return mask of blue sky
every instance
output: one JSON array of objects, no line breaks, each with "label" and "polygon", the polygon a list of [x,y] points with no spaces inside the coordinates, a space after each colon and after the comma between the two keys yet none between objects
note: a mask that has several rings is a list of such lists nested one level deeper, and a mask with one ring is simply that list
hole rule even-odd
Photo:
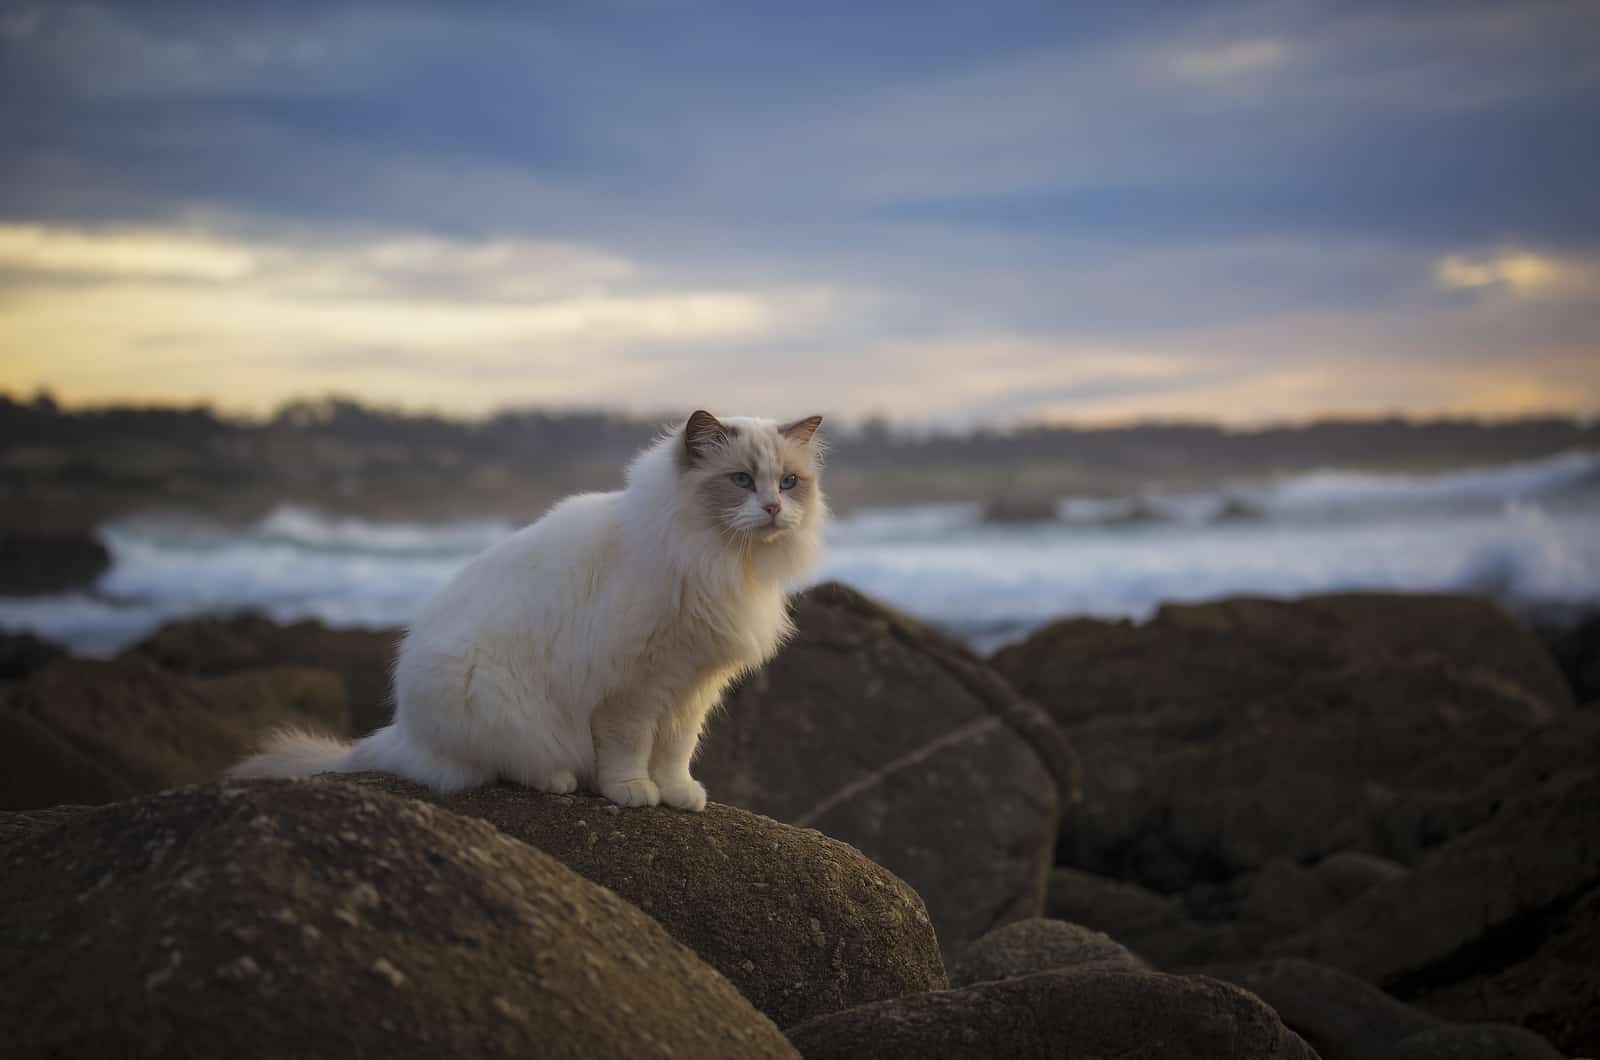
[{"label": "blue sky", "polygon": [[0,6],[0,388],[48,387],[71,402],[200,400],[261,411],[290,396],[336,390],[405,406],[476,412],[510,404],[609,405],[647,411],[693,406],[784,415],[814,409],[956,423],[1187,416],[1246,422],[1327,414],[1600,412],[1600,7],[1592,3],[1226,4],[810,4],[18,4]]}]

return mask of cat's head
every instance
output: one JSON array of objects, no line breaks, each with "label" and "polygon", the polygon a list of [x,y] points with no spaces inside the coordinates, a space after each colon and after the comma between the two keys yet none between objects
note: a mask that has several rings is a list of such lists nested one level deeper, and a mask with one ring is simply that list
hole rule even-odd
[{"label": "cat's head", "polygon": [[702,410],[690,416],[674,440],[680,474],[695,503],[731,543],[759,542],[769,543],[819,528],[827,510],[820,486],[822,444],[816,433],[823,417],[814,416],[785,424],[758,418],[734,417],[720,419]]}]

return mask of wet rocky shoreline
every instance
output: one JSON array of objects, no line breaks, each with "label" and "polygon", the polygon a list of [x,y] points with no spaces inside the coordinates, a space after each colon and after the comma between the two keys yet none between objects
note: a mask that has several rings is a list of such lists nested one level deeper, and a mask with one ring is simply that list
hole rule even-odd
[{"label": "wet rocky shoreline", "polygon": [[1577,1056],[1600,1053],[1600,704],[1587,697],[1581,649],[1566,657],[1491,603],[1468,597],[1358,594],[1168,606],[1147,623],[1064,619],[989,658],[840,584],[798,598],[796,641],[730,695],[696,767],[716,804],[699,816],[500,786],[446,798],[376,775],[289,783],[217,784],[219,773],[267,728],[290,721],[348,735],[382,723],[394,634],[240,616],[172,624],[113,660],[79,660],[36,640],[8,636],[0,653],[1,1032],[18,1055],[458,1055],[935,1056],[1082,1055],[1402,1057]]}]

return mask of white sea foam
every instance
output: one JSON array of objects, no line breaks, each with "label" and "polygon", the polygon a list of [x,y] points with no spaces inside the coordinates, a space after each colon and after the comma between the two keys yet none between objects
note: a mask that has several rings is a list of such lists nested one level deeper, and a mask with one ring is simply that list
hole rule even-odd
[{"label": "white sea foam", "polygon": [[[979,504],[957,504],[857,512],[836,522],[823,577],[842,579],[892,604],[958,631],[985,648],[1063,614],[1144,617],[1163,601],[1205,599],[1235,593],[1282,595],[1347,588],[1489,592],[1511,601],[1600,603],[1600,454],[1576,453],[1525,464],[1432,476],[1386,476],[1322,472],[1204,494],[1062,503],[1063,522],[1014,526],[984,525]],[[329,518],[304,509],[283,507],[245,529],[128,519],[105,528],[115,565],[92,593],[23,600],[0,598],[0,626],[31,629],[96,655],[113,652],[174,617],[250,607],[284,621],[312,617],[340,626],[393,626],[405,623],[416,605],[470,557],[511,530],[510,524],[485,522],[440,526]],[[1230,502],[1241,518],[1217,519]]]}]

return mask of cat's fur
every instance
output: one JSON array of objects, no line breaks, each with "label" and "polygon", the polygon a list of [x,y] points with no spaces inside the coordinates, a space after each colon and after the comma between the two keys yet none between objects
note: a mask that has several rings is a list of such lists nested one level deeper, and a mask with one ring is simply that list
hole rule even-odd
[{"label": "cat's fur", "polygon": [[[569,497],[536,522],[479,555],[423,606],[401,645],[394,675],[394,722],[351,745],[301,732],[278,732],[263,752],[232,769],[233,777],[302,777],[321,772],[385,771],[449,792],[503,778],[555,793],[587,787],[624,806],[664,804],[698,812],[707,795],[689,771],[703,723],[731,679],[769,659],[791,630],[785,593],[818,558],[827,511],[820,484],[819,416],[782,426],[764,419],[715,417],[699,411],[632,461],[623,491]],[[753,477],[753,489],[734,479],[740,471]],[[790,489],[779,489],[785,475],[798,476]]]}]

